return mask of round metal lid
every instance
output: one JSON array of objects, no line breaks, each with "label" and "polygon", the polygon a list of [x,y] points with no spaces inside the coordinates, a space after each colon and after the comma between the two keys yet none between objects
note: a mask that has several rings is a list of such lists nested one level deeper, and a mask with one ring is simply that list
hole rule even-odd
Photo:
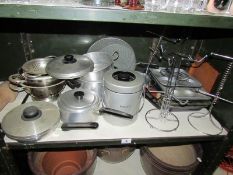
[{"label": "round metal lid", "polygon": [[6,114],[2,121],[2,128],[5,133],[8,137],[22,142],[33,141],[39,140],[40,138],[51,130],[57,125],[60,120],[60,114],[58,108],[53,104],[46,102],[42,102],[38,101],[36,102],[31,102],[23,104],[13,109]]},{"label": "round metal lid", "polygon": [[96,41],[93,45],[91,45],[87,52],[104,52],[106,53],[112,58],[113,62],[115,68],[120,69],[131,70],[135,70],[136,64],[136,59],[135,54],[133,49],[128,43],[123,40],[119,38],[110,37],[106,37]]},{"label": "round metal lid", "polygon": [[94,68],[93,72],[97,72],[102,70],[112,65],[113,63],[113,62],[110,56],[104,52],[90,52],[83,55],[86,56],[90,58],[93,62],[94,64]]},{"label": "round metal lid", "polygon": [[22,69],[25,73],[33,75],[46,75],[47,73],[45,69],[47,64],[51,61],[51,60],[56,57],[49,57],[41,58],[33,59],[24,63],[22,67]]},{"label": "round metal lid", "polygon": [[85,75],[86,74],[94,69],[94,64],[92,61],[92,60],[85,56],[81,55],[66,55],[64,56],[58,57],[49,62],[46,67],[46,71],[49,75],[58,79],[71,79],[78,78]]},{"label": "round metal lid", "polygon": [[65,92],[61,95],[60,96],[57,103],[58,103],[59,108],[63,110],[69,111],[73,112],[71,111],[79,112],[76,110],[88,109],[92,107],[92,106],[97,104],[98,100],[99,101],[97,96],[94,94],[86,91],[82,89],[76,89]]},{"label": "round metal lid", "polygon": [[120,93],[134,93],[139,91],[142,90],[143,85],[145,81],[143,76],[137,72],[133,71],[119,70],[108,70],[104,75],[104,87],[107,88],[112,91]]}]

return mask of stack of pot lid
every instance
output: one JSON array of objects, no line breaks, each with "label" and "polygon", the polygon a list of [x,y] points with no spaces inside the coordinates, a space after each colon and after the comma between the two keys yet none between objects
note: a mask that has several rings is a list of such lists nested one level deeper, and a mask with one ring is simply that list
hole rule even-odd
[{"label": "stack of pot lid", "polygon": [[144,77],[139,73],[135,71],[130,71],[120,70],[114,69],[116,70],[111,70],[107,71],[104,75],[104,87],[112,91],[120,93],[134,93],[142,90],[143,85],[145,81],[144,82]]},{"label": "stack of pot lid", "polygon": [[89,58],[85,56],[81,55],[74,55],[70,54],[72,55],[67,55],[58,57],[49,62],[46,67],[46,72],[53,77],[57,78],[58,79],[72,79],[81,77],[90,72],[94,69],[94,65],[93,61]]},{"label": "stack of pot lid", "polygon": [[58,108],[54,105],[50,103],[46,102],[42,102],[36,101],[38,102],[31,102],[23,104],[13,109],[5,115],[5,116],[2,121],[2,128],[5,133],[8,137],[21,142],[25,142],[36,141],[46,134],[51,130],[54,129],[60,120],[60,114]]}]

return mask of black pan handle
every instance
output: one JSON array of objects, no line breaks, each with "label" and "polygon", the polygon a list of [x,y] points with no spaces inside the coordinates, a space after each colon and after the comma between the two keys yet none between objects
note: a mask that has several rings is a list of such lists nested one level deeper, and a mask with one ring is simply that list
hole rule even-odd
[{"label": "black pan handle", "polygon": [[63,131],[67,131],[77,129],[83,129],[87,128],[92,129],[97,129],[99,126],[100,125],[96,122],[88,122],[84,123],[63,123],[61,127],[61,128]]},{"label": "black pan handle", "polygon": [[127,113],[117,110],[109,108],[101,107],[103,108],[99,109],[99,113],[106,113],[114,115],[117,117],[120,117],[129,119],[133,119],[133,115]]}]

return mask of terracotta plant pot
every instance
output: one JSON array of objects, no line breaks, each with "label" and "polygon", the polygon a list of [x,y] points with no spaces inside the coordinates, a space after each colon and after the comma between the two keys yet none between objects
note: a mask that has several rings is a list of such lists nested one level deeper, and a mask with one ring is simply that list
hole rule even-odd
[{"label": "terracotta plant pot", "polygon": [[79,151],[71,151],[51,152],[30,152],[28,155],[28,159],[29,165],[32,171],[35,175],[92,175],[95,169],[97,152],[96,150],[81,150]]}]

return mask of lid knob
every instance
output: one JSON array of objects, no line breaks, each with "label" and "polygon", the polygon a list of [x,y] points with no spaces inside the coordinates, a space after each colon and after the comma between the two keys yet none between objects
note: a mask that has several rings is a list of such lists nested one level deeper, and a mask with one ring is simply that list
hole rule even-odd
[{"label": "lid knob", "polygon": [[33,106],[30,106],[28,107],[23,110],[23,114],[22,115],[23,119],[29,120],[39,118],[41,115],[41,109],[40,111],[37,107]]},{"label": "lid knob", "polygon": [[78,60],[75,59],[73,55],[65,55],[64,58],[63,62],[65,63],[63,64],[71,64],[76,62]]},{"label": "lid knob", "polygon": [[75,98],[79,100],[83,99],[83,97],[85,93],[82,91],[76,91],[74,94]]},{"label": "lid knob", "polygon": [[134,74],[130,72],[118,71],[114,73],[113,74],[113,78],[120,81],[129,81],[127,82],[135,80],[135,78],[136,78]]}]

